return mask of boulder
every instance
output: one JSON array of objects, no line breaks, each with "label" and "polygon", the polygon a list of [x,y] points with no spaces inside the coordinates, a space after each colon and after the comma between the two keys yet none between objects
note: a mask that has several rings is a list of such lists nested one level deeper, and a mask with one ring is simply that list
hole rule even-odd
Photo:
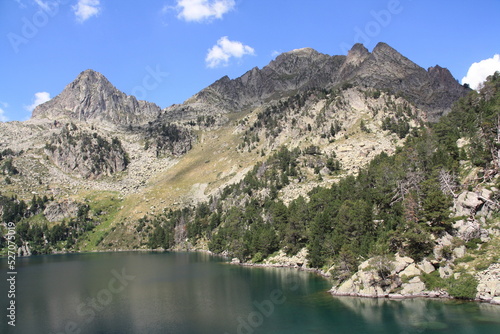
[{"label": "boulder", "polygon": [[437,298],[441,297],[442,293],[441,293],[437,291],[431,291],[429,292],[428,292],[427,296],[431,298]]},{"label": "boulder", "polygon": [[418,264],[418,268],[423,272],[427,274],[431,273],[431,272],[435,271],[435,268],[430,261],[426,260],[423,260],[422,262]]},{"label": "boulder", "polygon": [[491,199],[492,194],[493,196],[493,191],[489,190],[490,189],[483,188],[480,193],[481,196],[487,199]]},{"label": "boulder", "polygon": [[421,272],[414,263],[413,263],[409,265],[409,266],[399,273],[402,278],[403,275],[409,277],[418,276],[422,273]]},{"label": "boulder", "polygon": [[486,284],[486,288],[489,290],[492,297],[500,297],[500,282],[498,281],[491,281]]},{"label": "boulder", "polygon": [[402,257],[398,255],[397,253],[394,262],[394,273],[399,273],[405,269],[410,264],[414,262],[414,260],[409,257]]},{"label": "boulder", "polygon": [[455,235],[466,242],[476,238],[480,238],[484,233],[481,227],[480,223],[475,220],[459,220],[454,223],[452,227],[456,230]]},{"label": "boulder", "polygon": [[470,144],[470,140],[466,138],[462,138],[458,139],[456,143],[458,148],[462,148]]},{"label": "boulder", "polygon": [[342,283],[336,290],[331,290],[336,294],[341,295],[345,294],[346,295],[351,294],[354,290],[355,286],[354,285],[354,281],[352,277],[351,278]]},{"label": "boulder", "polygon": [[453,273],[453,271],[450,267],[449,264],[446,264],[446,266],[442,267],[439,268],[439,273],[441,278],[446,278],[450,277]]},{"label": "boulder", "polygon": [[458,197],[455,201],[455,216],[469,216],[473,215],[476,211],[483,203],[479,195],[473,192],[467,191],[463,191],[465,192],[460,193]]},{"label": "boulder", "polygon": [[421,281],[420,277],[415,277],[408,282],[410,283],[403,284],[403,288],[400,293],[403,295],[412,295],[421,294],[425,289],[425,284]]},{"label": "boulder", "polygon": [[453,256],[456,258],[461,258],[465,256],[466,251],[466,247],[462,245],[463,246],[458,247],[453,250]]},{"label": "boulder", "polygon": [[446,246],[451,246],[453,242],[453,235],[452,237],[449,233],[445,233],[442,237],[437,240],[437,244],[443,247]]}]

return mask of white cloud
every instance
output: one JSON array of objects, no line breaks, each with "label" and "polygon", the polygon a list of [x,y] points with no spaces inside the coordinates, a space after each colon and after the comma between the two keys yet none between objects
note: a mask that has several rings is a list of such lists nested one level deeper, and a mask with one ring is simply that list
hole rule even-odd
[{"label": "white cloud", "polygon": [[25,106],[25,109],[31,112],[32,111],[36,108],[35,107],[50,100],[51,98],[49,93],[47,92],[37,92],[36,94],[35,92],[34,100],[32,104],[28,106]]},{"label": "white cloud", "polygon": [[201,22],[207,20],[217,19],[221,19],[223,15],[233,9],[235,5],[235,0],[177,0],[177,4],[175,8],[177,9],[178,13],[177,17],[186,21],[190,21]]},{"label": "white cloud", "polygon": [[0,122],[6,122],[8,121],[8,117],[4,115],[6,114],[5,113],[4,108],[7,108],[9,106],[8,103],[1,101],[0,102]]},{"label": "white cloud", "polygon": [[486,80],[487,76],[494,74],[495,71],[500,71],[500,54],[495,54],[492,58],[486,59],[472,64],[469,69],[466,76],[462,80],[462,84],[467,83],[473,89],[477,89],[481,83],[482,83]]},{"label": "white cloud", "polygon": [[1,107],[0,110],[0,122],[6,122],[8,121],[8,117],[6,115],[5,117],[5,112]]},{"label": "white cloud", "polygon": [[82,23],[88,19],[99,14],[101,12],[100,1],[101,0],[78,0],[78,2],[76,5],[72,7],[76,16],[78,21]]},{"label": "white cloud", "polygon": [[230,41],[226,35],[217,41],[217,44],[207,51],[208,53],[205,59],[206,63],[209,68],[215,68],[221,66],[227,66],[231,57],[240,58],[246,55],[254,55],[254,50],[251,46],[244,45],[240,42],[236,41]]},{"label": "white cloud", "polygon": [[276,51],[278,50],[273,50],[271,54],[271,57],[275,58],[276,57],[282,53],[283,52]]}]

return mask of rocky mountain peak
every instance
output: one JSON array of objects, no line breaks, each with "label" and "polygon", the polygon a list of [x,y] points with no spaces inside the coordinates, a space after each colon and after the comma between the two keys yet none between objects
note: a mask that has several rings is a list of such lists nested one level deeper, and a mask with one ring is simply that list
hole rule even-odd
[{"label": "rocky mountain peak", "polygon": [[352,58],[357,57],[355,58],[360,58],[364,59],[370,55],[370,53],[366,47],[362,44],[361,43],[357,43],[353,45],[353,46],[349,51],[347,57],[349,58],[347,59]]},{"label": "rocky mountain peak", "polygon": [[310,56],[315,54],[319,54],[319,52],[309,47],[305,47],[307,48],[303,48],[295,49],[286,53],[291,54],[293,54],[299,56]]},{"label": "rocky mountain peak", "polygon": [[302,48],[283,53],[280,55],[268,65],[263,69],[269,68],[282,73],[290,73],[299,71],[303,70],[305,66],[316,66],[323,63],[331,57],[329,55],[323,54],[311,48]]},{"label": "rocky mountain peak", "polygon": [[347,56],[340,70],[341,76],[347,76],[351,73],[369,57],[370,57],[370,53],[363,44],[357,42],[349,51]]},{"label": "rocky mountain peak", "polygon": [[76,90],[83,94],[93,93],[93,91],[99,90],[106,93],[111,94],[116,94],[118,95],[125,94],[120,91],[101,73],[91,69],[87,69],[79,74],[76,79],[67,86],[64,90]]},{"label": "rocky mountain peak", "polygon": [[375,61],[380,65],[386,67],[405,68],[410,71],[413,70],[424,70],[422,68],[404,56],[396,50],[387,44],[380,41],[375,47],[372,52],[372,56]]},{"label": "rocky mountain peak", "polygon": [[63,91],[56,97],[45,103],[36,107],[32,114],[32,118],[47,118],[53,120],[68,119],[89,122],[103,121],[115,125],[140,124],[156,119],[161,110],[158,106],[152,103],[144,101],[139,101],[133,96],[128,96],[112,85],[105,76],[100,73],[90,69],[81,72],[73,82],[67,85]]},{"label": "rocky mountain peak", "polygon": [[428,68],[428,72],[432,78],[433,77],[440,86],[445,87],[450,87],[454,85],[456,85],[457,81],[452,75],[450,71],[446,68],[444,68],[438,65]]},{"label": "rocky mountain peak", "polygon": [[110,89],[114,89],[114,87],[108,80],[105,76],[98,72],[91,69],[87,69],[79,74],[78,76],[71,84],[72,87],[83,86],[90,84],[102,86],[106,86]]},{"label": "rocky mountain peak", "polygon": [[[394,94],[401,94],[429,114],[429,120],[435,120],[449,111],[452,103],[467,92],[451,75],[448,70],[437,66],[426,70],[416,64],[385,43],[378,43],[371,53],[360,43],[353,45],[347,56],[340,55],[332,56],[321,53],[311,48],[296,49],[282,54],[261,69],[255,67],[238,78],[232,79],[226,76],[218,80],[189,99],[183,105],[175,105],[165,109],[164,117],[166,121],[180,121],[193,119],[201,115],[215,117],[232,112],[236,112],[265,103],[273,99],[284,97],[313,88],[327,89],[348,82],[355,85],[389,91]],[[135,97],[127,95],[117,89],[101,74],[92,70],[86,70],[79,75],[75,81],[68,85],[60,95],[35,109],[32,118],[42,118],[57,119],[64,118],[90,122],[103,121],[116,125],[143,124],[156,119],[162,113],[159,107],[152,103],[137,101]]]},{"label": "rocky mountain peak", "polygon": [[377,54],[398,54],[400,53],[386,43],[382,42],[379,42],[374,48],[372,52],[372,53]]}]

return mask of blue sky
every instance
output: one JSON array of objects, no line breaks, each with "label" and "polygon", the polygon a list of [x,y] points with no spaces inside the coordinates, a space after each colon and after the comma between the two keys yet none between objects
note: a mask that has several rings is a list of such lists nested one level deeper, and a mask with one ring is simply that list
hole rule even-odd
[{"label": "blue sky", "polygon": [[459,1],[401,0],[346,1],[328,0],[145,0],[141,1],[113,0],[0,0],[0,121],[24,120],[29,118],[35,105],[59,94],[80,72],[90,68],[102,73],[120,90],[157,104],[163,108],[175,103],[180,103],[224,75],[235,78],[256,66],[261,68],[275,58],[277,54],[298,48],[309,47],[330,55],[343,54],[356,42],[361,42],[371,51],[378,42],[384,41],[424,68],[438,64],[449,69],[460,82],[474,62],[468,77],[472,82],[496,68],[500,69],[500,41],[500,0]]}]

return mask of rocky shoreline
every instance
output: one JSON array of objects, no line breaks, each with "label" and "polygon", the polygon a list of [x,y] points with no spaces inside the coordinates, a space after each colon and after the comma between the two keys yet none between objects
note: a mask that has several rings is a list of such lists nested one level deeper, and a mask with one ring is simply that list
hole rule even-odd
[{"label": "rocky shoreline", "polygon": [[[364,262],[358,267],[358,271],[350,278],[339,285],[328,291],[335,296],[345,296],[369,298],[407,299],[414,298],[457,299],[443,289],[427,290],[423,275],[435,272],[441,277],[450,277],[459,278],[461,274],[454,274],[446,268],[441,267],[437,270],[428,259],[418,263],[408,257],[402,257],[397,254],[391,262],[382,262],[380,258],[375,257]],[[493,264],[486,270],[475,275],[478,282],[476,297],[472,301],[488,303],[495,305],[500,305],[500,264]]]},{"label": "rocky shoreline", "polygon": [[234,264],[247,267],[257,267],[266,268],[284,268],[295,269],[300,271],[311,272],[319,275],[325,278],[331,278],[331,275],[319,269],[312,268],[308,268],[301,266],[292,265],[272,264],[265,264],[242,262],[244,263],[237,262],[233,262],[232,260],[231,264]]},{"label": "rocky shoreline", "polygon": [[[454,299],[447,292],[443,291],[427,291],[417,294],[409,294],[405,295],[397,293],[391,293],[379,295],[375,295],[356,293],[343,293],[339,292],[334,288],[328,291],[328,292],[334,296],[345,297],[371,298],[376,298],[399,299],[403,299],[422,298],[445,299]],[[471,300],[474,301],[482,302],[482,300]]]},{"label": "rocky shoreline", "polygon": [[[427,290],[422,275],[435,272],[444,277],[454,274],[446,267],[437,269],[431,261],[426,260],[416,263],[413,259],[396,254],[392,259],[371,258],[359,265],[358,270],[353,276],[340,284],[331,288],[328,292],[333,296],[344,296],[349,297],[391,299],[395,300],[402,299],[422,298],[443,299],[456,299],[443,289],[431,291]],[[331,269],[326,271],[307,267],[307,251],[304,247],[297,255],[288,256],[282,251],[272,255],[262,263],[242,262],[236,258],[232,258],[231,264],[249,267],[280,268],[290,268],[314,273],[326,278],[332,278]],[[472,301],[500,305],[500,264],[493,264],[486,270],[476,275],[478,281],[477,296]],[[385,274],[379,275],[385,270]]]},{"label": "rocky shoreline", "polygon": [[279,268],[289,268],[296,269],[302,271],[311,272],[319,275],[325,278],[331,278],[332,275],[329,272],[329,270],[325,271],[315,268],[311,268],[307,267],[308,262],[307,257],[308,252],[306,248],[302,248],[296,255],[289,256],[282,250],[270,256],[261,263],[245,262],[241,262],[238,258],[233,258],[231,262],[233,264],[250,267],[256,267]]},{"label": "rocky shoreline", "polygon": [[[365,298],[380,299],[387,299],[398,300],[419,298],[440,299],[456,299],[444,291],[425,291],[421,293],[417,294],[410,294],[406,295],[395,293],[392,294],[374,295],[355,293],[339,293],[334,287],[328,291],[332,296],[341,297]],[[467,301],[474,302],[485,303],[493,305],[500,305],[500,300],[499,296],[489,300],[478,298]]]}]

